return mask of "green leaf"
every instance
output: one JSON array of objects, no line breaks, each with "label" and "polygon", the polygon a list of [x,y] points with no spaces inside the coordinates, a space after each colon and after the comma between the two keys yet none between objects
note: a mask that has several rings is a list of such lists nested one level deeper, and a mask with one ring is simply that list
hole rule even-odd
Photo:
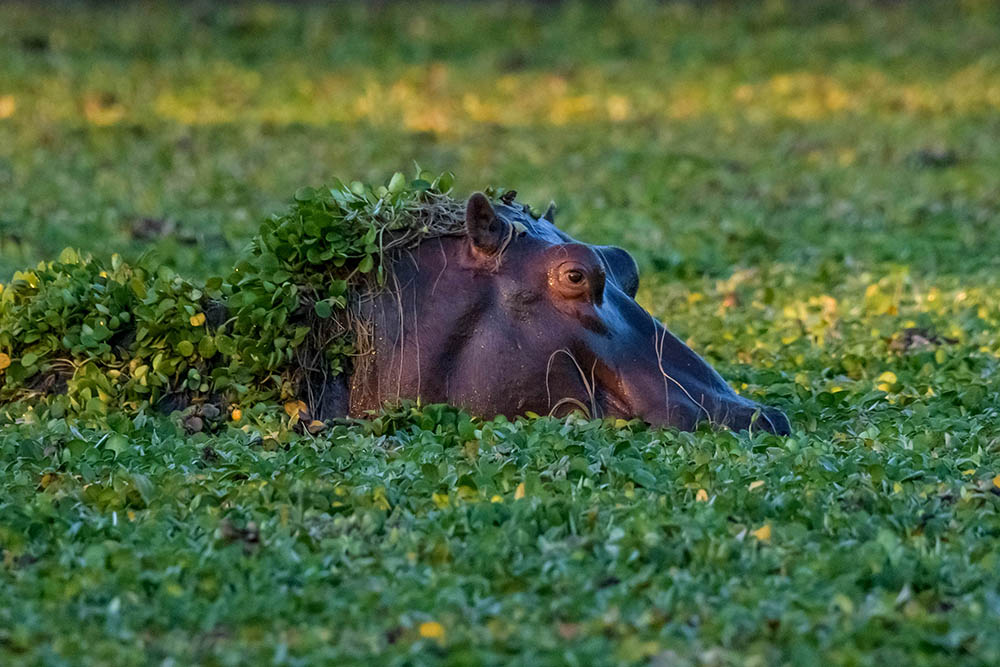
[{"label": "green leaf", "polygon": [[112,434],[104,441],[103,445],[104,449],[112,451],[117,455],[119,455],[127,449],[129,445],[129,440],[125,436],[118,434]]},{"label": "green leaf", "polygon": [[209,359],[215,355],[217,350],[215,341],[211,335],[205,335],[200,339],[198,346],[198,352],[201,357],[205,359]]},{"label": "green leaf", "polygon": [[322,300],[315,302],[314,307],[315,312],[320,318],[327,319],[332,315],[332,309],[328,300]]},{"label": "green leaf", "polygon": [[308,186],[304,186],[296,190],[294,197],[296,201],[303,202],[312,201],[316,196],[316,190],[313,188]]},{"label": "green leaf", "polygon": [[230,356],[236,353],[236,347],[232,337],[223,334],[215,335],[215,343],[218,351],[224,355]]},{"label": "green leaf", "polygon": [[436,180],[435,185],[437,190],[446,194],[452,190],[454,183],[455,177],[453,173],[449,171],[445,171]]},{"label": "green leaf", "polygon": [[390,194],[395,194],[402,192],[406,185],[406,178],[402,172],[395,172],[389,182],[387,188]]}]

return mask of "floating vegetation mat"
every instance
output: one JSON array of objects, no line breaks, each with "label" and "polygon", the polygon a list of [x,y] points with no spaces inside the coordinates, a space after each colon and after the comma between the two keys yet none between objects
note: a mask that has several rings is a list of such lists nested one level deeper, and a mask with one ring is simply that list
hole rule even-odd
[{"label": "floating vegetation mat", "polygon": [[414,246],[427,238],[463,233],[462,203],[451,197],[453,173],[434,175],[420,169],[412,181],[398,172],[383,186],[335,180],[329,188],[300,187],[286,212],[265,219],[246,253],[228,275],[196,283],[162,267],[126,264],[117,254],[107,262],[67,248],[58,259],[15,274],[11,283],[0,287],[0,404],[47,410],[53,417],[67,414],[100,420],[113,410],[136,411],[153,405],[165,409],[209,402],[209,413],[246,408],[263,414],[276,405],[296,401],[316,379],[348,373],[369,329],[357,305],[391,283],[391,253]]}]

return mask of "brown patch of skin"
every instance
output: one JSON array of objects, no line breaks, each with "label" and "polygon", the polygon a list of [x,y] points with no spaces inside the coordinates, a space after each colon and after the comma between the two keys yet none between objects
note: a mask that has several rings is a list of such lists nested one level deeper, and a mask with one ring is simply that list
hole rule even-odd
[{"label": "brown patch of skin", "polygon": [[499,204],[495,210],[484,195],[472,195],[467,208],[467,236],[436,238],[395,259],[393,269],[398,287],[378,296],[369,306],[375,332],[373,359],[350,379],[350,415],[359,416],[390,401],[415,398],[425,403],[448,402],[480,416],[563,413],[582,406],[593,416],[642,419],[654,425],[692,429],[703,420],[737,429],[756,428],[788,434],[788,421],[780,411],[764,407],[737,395],[706,362],[669,332],[633,299],[639,280],[633,259],[622,249],[578,243],[545,218],[535,219],[518,207]]}]

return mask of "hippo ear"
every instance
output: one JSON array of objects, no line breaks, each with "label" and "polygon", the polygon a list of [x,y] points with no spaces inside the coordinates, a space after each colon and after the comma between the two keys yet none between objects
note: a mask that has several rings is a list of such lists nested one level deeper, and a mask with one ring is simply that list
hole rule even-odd
[{"label": "hippo ear", "polygon": [[466,210],[466,227],[468,235],[476,249],[483,254],[490,255],[496,254],[502,247],[510,234],[509,225],[497,216],[487,197],[483,194],[476,192],[469,198]]},{"label": "hippo ear", "polygon": [[593,246],[601,257],[612,280],[631,298],[635,298],[639,284],[638,266],[635,260],[628,252],[621,248],[612,246]]}]

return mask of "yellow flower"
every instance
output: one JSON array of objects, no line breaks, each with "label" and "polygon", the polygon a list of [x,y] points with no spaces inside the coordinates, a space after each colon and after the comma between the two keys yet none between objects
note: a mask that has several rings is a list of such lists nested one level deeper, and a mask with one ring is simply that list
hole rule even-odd
[{"label": "yellow flower", "polygon": [[231,417],[233,421],[239,421],[242,417],[242,412],[240,408],[234,408],[231,413]]},{"label": "yellow flower", "polygon": [[444,493],[436,492],[432,494],[432,500],[436,506],[440,509],[445,509],[449,507],[451,503],[449,493]]},{"label": "yellow flower", "polygon": [[752,535],[760,541],[765,542],[770,541],[772,532],[770,524],[765,524],[756,530],[751,532]]},{"label": "yellow flower", "polygon": [[195,327],[200,326],[204,324],[206,320],[206,315],[203,313],[198,313],[190,318],[190,324]]},{"label": "yellow flower", "polygon": [[517,500],[521,499],[525,497],[525,485],[522,481],[516,488],[514,496],[514,499]]},{"label": "yellow flower", "polygon": [[699,489],[696,494],[696,501],[701,502],[707,502],[709,498],[706,489]]},{"label": "yellow flower", "polygon": [[435,621],[428,621],[420,624],[419,629],[420,636],[427,639],[434,639],[443,644],[445,637],[445,628],[439,623]]},{"label": "yellow flower", "polygon": [[302,401],[292,401],[284,404],[284,409],[287,415],[292,418],[298,417],[302,414],[308,412],[308,406]]},{"label": "yellow flower", "polygon": [[16,102],[13,95],[4,95],[0,97],[0,119],[10,118],[16,110]]},{"label": "yellow flower", "polygon": [[9,356],[4,353],[0,353],[0,371],[2,371],[11,365],[11,360]]},{"label": "yellow flower", "polygon": [[877,388],[882,391],[889,393],[892,389],[892,385],[896,384],[898,380],[896,374],[890,371],[886,371],[879,376],[877,380]]}]

